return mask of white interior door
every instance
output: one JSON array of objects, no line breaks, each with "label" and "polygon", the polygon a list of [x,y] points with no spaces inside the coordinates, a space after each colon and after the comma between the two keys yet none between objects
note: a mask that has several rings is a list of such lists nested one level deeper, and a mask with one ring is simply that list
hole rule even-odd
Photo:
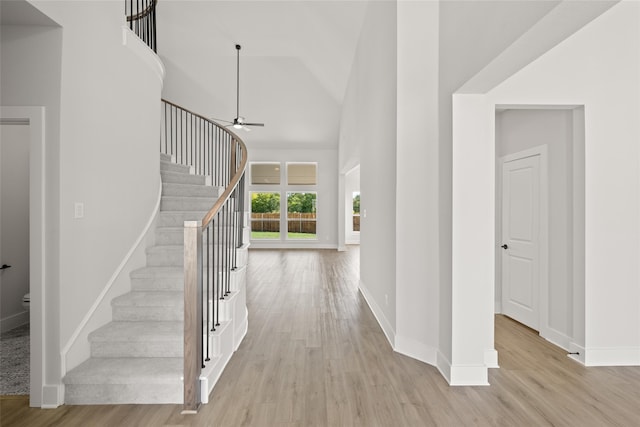
[{"label": "white interior door", "polygon": [[502,179],[503,184],[502,205],[502,307],[504,314],[534,329],[539,331],[540,247],[540,154],[526,157],[503,162]]}]

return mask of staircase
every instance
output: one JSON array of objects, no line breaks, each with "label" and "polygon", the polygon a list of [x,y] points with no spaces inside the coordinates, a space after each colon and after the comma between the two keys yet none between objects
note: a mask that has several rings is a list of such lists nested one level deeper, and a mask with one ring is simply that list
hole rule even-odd
[{"label": "staircase", "polygon": [[[91,357],[65,375],[65,404],[178,404],[183,402],[183,321],[184,305],[183,290],[184,236],[183,221],[201,220],[224,189],[206,185],[205,177],[191,174],[189,167],[173,163],[170,156],[161,153],[162,198],[155,233],[155,245],[148,248],[146,266],[130,273],[131,291],[112,300],[112,321],[89,334]],[[246,245],[237,251],[238,267],[231,272],[230,294],[220,301],[220,324],[208,337],[212,354],[200,376],[201,400],[206,403],[210,392],[229,359],[246,333],[247,317],[245,297],[247,249]]]}]

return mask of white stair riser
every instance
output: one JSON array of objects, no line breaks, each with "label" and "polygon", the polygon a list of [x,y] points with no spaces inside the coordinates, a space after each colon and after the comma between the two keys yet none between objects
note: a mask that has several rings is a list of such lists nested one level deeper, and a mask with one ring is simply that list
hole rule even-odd
[{"label": "white stair riser", "polygon": [[183,386],[182,381],[177,381],[172,384],[69,384],[65,385],[65,404],[71,405],[78,404],[143,404],[147,403],[162,404],[179,404],[183,403]]},{"label": "white stair riser", "polygon": [[113,342],[91,342],[91,356],[103,358],[107,357],[111,358],[116,357],[183,357],[183,338],[179,336],[177,340],[171,341],[161,341],[125,342],[127,341]]}]

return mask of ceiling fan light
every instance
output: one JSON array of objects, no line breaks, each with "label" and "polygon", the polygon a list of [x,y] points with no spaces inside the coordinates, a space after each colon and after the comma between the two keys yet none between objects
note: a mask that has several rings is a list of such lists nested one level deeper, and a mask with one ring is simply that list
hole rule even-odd
[{"label": "ceiling fan light", "polygon": [[233,125],[233,128],[237,129],[241,129],[243,128],[242,124],[238,123],[237,123]]}]

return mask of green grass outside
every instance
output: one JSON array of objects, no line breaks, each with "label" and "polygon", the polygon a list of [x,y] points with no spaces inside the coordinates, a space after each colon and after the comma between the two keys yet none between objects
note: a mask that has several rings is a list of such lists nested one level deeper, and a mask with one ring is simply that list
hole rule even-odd
[{"label": "green grass outside", "polygon": [[[280,232],[269,232],[251,231],[251,239],[257,239],[255,240],[264,239],[275,239],[280,240]],[[288,239],[296,240],[313,240],[317,239],[317,235],[309,233],[296,233],[290,232],[286,235]]]}]

